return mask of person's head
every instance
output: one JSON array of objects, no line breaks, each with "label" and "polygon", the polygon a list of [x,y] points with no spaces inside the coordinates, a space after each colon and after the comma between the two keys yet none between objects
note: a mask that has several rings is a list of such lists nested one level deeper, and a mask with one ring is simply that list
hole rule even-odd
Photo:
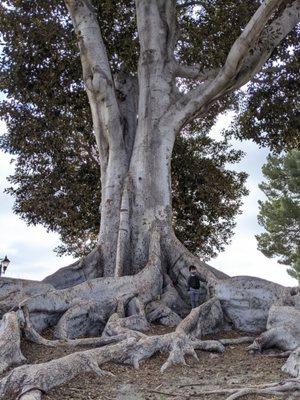
[{"label": "person's head", "polygon": [[196,273],[197,270],[195,266],[194,265],[190,265],[189,268],[189,272],[192,274]]}]

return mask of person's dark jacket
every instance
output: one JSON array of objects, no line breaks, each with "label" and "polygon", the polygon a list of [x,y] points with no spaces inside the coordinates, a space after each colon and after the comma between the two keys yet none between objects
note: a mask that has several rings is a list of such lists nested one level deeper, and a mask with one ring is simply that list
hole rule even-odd
[{"label": "person's dark jacket", "polygon": [[187,282],[188,286],[188,291],[190,288],[195,289],[200,289],[200,285],[201,283],[204,284],[207,282],[203,280],[202,280],[199,275],[199,274],[195,273],[197,274],[191,275],[190,275]]}]

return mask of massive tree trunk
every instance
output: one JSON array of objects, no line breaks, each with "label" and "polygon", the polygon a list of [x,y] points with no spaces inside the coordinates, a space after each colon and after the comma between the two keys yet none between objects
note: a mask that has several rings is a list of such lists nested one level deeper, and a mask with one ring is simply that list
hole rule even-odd
[{"label": "massive tree trunk", "polygon": [[[0,341],[7,350],[0,354],[1,370],[24,360],[19,346],[20,328],[29,339],[45,346],[79,346],[87,344],[99,346],[122,341],[112,347],[76,353],[45,364],[17,368],[0,381],[0,397],[12,392],[20,395],[19,399],[40,399],[42,393],[80,373],[90,371],[105,374],[98,366],[108,361],[129,363],[137,367],[140,361],[159,351],[170,352],[169,358],[162,369],[177,363],[185,363],[184,355],[196,356],[195,348],[223,351],[225,342],[201,342],[201,335],[221,329],[234,328],[250,332],[265,331],[270,308],[276,303],[299,319],[297,291],[255,278],[241,277],[231,279],[193,256],[177,239],[172,228],[172,214],[170,168],[174,140],[184,126],[196,116],[204,115],[213,103],[250,80],[268,58],[273,50],[300,19],[299,0],[287,3],[273,19],[275,11],[283,4],[281,0],[268,0],[261,5],[234,44],[223,67],[212,71],[200,71],[199,67],[181,65],[176,59],[176,2],[172,0],[136,0],[136,14],[140,47],[140,56],[137,74],[130,74],[120,68],[119,74],[112,75],[98,20],[89,0],[65,0],[79,43],[84,81],[92,113],[94,130],[100,158],[102,195],[100,232],[98,245],[88,256],[46,278],[43,283],[4,280],[0,292],[0,310],[3,314],[13,308],[11,312],[3,317],[0,329]],[[299,367],[299,329],[292,324],[283,327],[283,316],[278,326],[272,327],[252,345],[251,350],[275,345],[284,337],[286,350],[294,350],[285,369],[297,375]],[[199,273],[208,283],[201,291],[201,305],[189,313],[186,282],[188,267],[191,263],[196,266]],[[175,333],[149,338],[142,333],[149,327],[149,321],[176,327]],[[184,93],[176,86],[179,77],[195,79],[194,89]],[[55,341],[41,337],[42,330],[54,326]],[[40,374],[48,368],[47,375]]]},{"label": "massive tree trunk", "polygon": [[[154,225],[159,229],[163,243],[173,238],[170,169],[174,140],[186,123],[206,113],[214,102],[247,82],[259,69],[268,58],[273,50],[295,25],[299,19],[299,1],[289,2],[274,21],[270,20],[282,1],[274,0],[262,4],[234,44],[223,67],[218,70],[200,71],[198,66],[181,65],[175,58],[177,37],[175,0],[136,0],[136,16],[140,47],[139,65],[136,74],[126,72],[121,65],[120,71],[113,76],[101,34],[99,22],[90,1],[65,0],[66,4],[73,22],[80,50],[84,81],[92,113],[94,130],[100,158],[102,195],[101,218],[98,247],[85,259],[45,280],[59,288],[67,287],[100,276],[118,276],[135,274],[145,266],[148,259],[149,237],[150,228]],[[178,83],[180,77],[196,80],[195,88],[185,93],[179,90]],[[162,261],[165,269],[169,268],[165,261],[169,257],[167,253]]]}]

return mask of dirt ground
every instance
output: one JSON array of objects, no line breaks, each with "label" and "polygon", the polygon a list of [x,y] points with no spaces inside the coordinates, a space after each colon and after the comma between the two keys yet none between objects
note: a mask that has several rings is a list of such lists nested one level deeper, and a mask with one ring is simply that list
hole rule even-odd
[{"label": "dirt ground", "polygon": [[[100,367],[113,373],[116,377],[99,377],[93,374],[84,374],[63,385],[52,390],[42,398],[46,400],[146,400],[191,399],[218,400],[225,399],[226,395],[199,395],[200,391],[222,388],[231,388],[248,385],[278,381],[286,377],[281,370],[284,359],[271,358],[261,355],[249,355],[246,351],[246,345],[235,345],[227,347],[225,353],[221,355],[202,351],[198,351],[199,362],[193,359],[187,359],[189,366],[180,366],[174,367],[161,374],[160,367],[166,359],[166,355],[162,354],[157,355],[141,364],[140,369],[137,371],[128,366],[109,364]],[[24,340],[22,346],[23,353],[27,358],[29,363],[38,363],[61,357],[75,350],[64,348],[49,348],[28,342]],[[243,334],[236,332],[223,332],[208,338],[238,337]],[[170,329],[159,327],[152,327],[150,334],[162,334],[170,331]],[[275,397],[254,395],[242,398],[249,400],[275,399]],[[184,387],[180,385],[190,385]]]}]

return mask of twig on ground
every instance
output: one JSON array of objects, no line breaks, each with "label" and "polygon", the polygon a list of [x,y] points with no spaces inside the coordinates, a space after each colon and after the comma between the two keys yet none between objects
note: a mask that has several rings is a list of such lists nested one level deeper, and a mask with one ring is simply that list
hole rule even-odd
[{"label": "twig on ground", "polygon": [[[153,389],[146,389],[146,391],[153,393],[160,394],[165,396],[169,396],[176,397],[179,395],[175,393],[171,393],[157,390]],[[185,397],[187,396],[182,396]]]}]

